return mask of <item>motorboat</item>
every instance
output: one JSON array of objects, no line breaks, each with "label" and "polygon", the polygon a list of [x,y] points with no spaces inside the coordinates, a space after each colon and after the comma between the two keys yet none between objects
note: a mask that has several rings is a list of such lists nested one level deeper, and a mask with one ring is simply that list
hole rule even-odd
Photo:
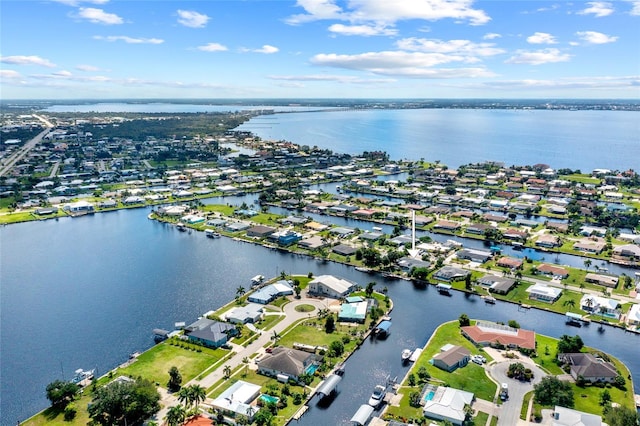
[{"label": "motorboat", "polygon": [[371,407],[377,408],[381,403],[383,399],[386,392],[386,388],[385,387],[381,385],[377,385],[374,389],[374,390],[368,402],[368,405],[373,406]]},{"label": "motorboat", "polygon": [[407,362],[410,358],[412,354],[413,351],[409,349],[405,349],[402,351],[401,358],[403,362]]}]

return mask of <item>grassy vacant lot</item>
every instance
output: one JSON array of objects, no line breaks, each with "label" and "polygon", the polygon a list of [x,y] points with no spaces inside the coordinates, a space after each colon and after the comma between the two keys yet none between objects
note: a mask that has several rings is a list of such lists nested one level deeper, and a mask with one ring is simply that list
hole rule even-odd
[{"label": "grassy vacant lot", "polygon": [[[490,363],[492,359],[487,354],[477,348],[469,341],[460,334],[458,321],[454,321],[442,325],[438,328],[420,357],[410,371],[417,377],[417,371],[422,367],[426,367],[431,377],[431,382],[437,385],[445,384],[451,387],[471,392],[478,398],[492,400],[495,394],[497,386],[486,374],[484,368],[471,362],[466,366],[449,373],[431,365],[429,361],[439,352],[441,347],[447,344],[459,345],[468,348],[472,354],[482,354]],[[420,392],[422,386],[409,387],[406,380],[402,384],[403,397],[399,407],[389,407],[388,412],[396,418],[418,418],[422,416],[421,409],[409,406],[409,394],[414,391]]]},{"label": "grassy vacant lot", "polygon": [[350,352],[356,347],[356,339],[351,335],[361,331],[365,332],[365,326],[361,325],[355,326],[336,324],[336,329],[333,333],[329,334],[324,331],[324,319],[312,319],[304,321],[281,336],[278,342],[281,346],[293,347],[293,343],[302,343],[311,345],[328,347],[334,340],[339,340],[344,336],[349,336],[352,340],[345,345],[345,352]]},{"label": "grassy vacant lot", "polygon": [[77,413],[75,418],[71,421],[64,421],[64,411],[50,407],[25,421],[20,425],[27,426],[39,426],[43,425],[62,426],[87,425],[90,420],[86,407],[90,402],[92,398],[92,394],[89,388],[86,388],[82,396],[73,403],[77,408]]},{"label": "grassy vacant lot", "polygon": [[[215,350],[188,344],[180,342],[185,347],[173,346],[167,341],[157,345],[139,356],[135,362],[125,368],[121,368],[116,371],[115,375],[127,375],[135,377],[140,376],[149,380],[160,383],[161,386],[165,386],[169,378],[168,371],[172,366],[176,366],[180,372],[185,383],[194,378],[200,373],[215,363],[225,355],[226,351],[219,349]],[[201,349],[200,353],[193,349]]]}]

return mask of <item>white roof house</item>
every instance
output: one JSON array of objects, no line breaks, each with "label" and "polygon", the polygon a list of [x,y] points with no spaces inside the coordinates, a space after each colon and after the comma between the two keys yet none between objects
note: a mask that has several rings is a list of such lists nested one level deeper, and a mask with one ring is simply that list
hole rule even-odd
[{"label": "white roof house", "polygon": [[526,289],[526,292],[530,294],[528,298],[552,303],[556,301],[560,296],[562,291],[558,288],[549,286],[544,284],[535,284]]},{"label": "white roof house", "polygon": [[345,297],[356,288],[356,284],[347,280],[330,275],[321,275],[309,282],[308,291],[312,294],[321,295],[326,297],[337,298]]},{"label": "white roof house", "polygon": [[264,306],[256,303],[250,303],[245,306],[236,307],[231,310],[225,314],[225,319],[232,323],[238,323],[242,324],[247,323],[254,323],[262,319],[264,312]]},{"label": "white roof house", "polygon": [[464,408],[466,404],[471,405],[474,399],[474,394],[470,392],[460,390],[448,387],[437,387],[431,399],[425,402],[423,411],[425,416],[433,419],[442,420],[447,420],[456,425],[462,425],[465,419],[465,413]]},{"label": "white roof house", "polygon": [[597,313],[598,312],[609,317],[619,318],[620,314],[618,310],[619,304],[617,300],[589,294],[586,294],[582,296],[580,303],[580,308],[585,311],[593,313]]},{"label": "white roof house", "polygon": [[599,426],[603,425],[601,416],[586,413],[572,409],[559,406],[556,405],[552,416],[552,426]]},{"label": "white roof house", "polygon": [[257,385],[239,380],[235,383],[221,394],[221,395],[212,402],[212,406],[223,411],[231,412],[244,415],[252,419],[254,414],[257,412],[257,407],[253,407],[248,404],[259,396],[261,387]]},{"label": "white roof house", "polygon": [[633,326],[633,325],[637,326],[640,325],[640,304],[633,304],[629,311],[627,315],[627,324]]}]

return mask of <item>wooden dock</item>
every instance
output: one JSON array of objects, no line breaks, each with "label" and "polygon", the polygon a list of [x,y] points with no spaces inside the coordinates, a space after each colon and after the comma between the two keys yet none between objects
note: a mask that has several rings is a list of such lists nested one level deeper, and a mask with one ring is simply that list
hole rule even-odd
[{"label": "wooden dock", "polygon": [[292,419],[297,421],[306,413],[309,408],[309,406],[308,405],[304,405],[293,415]]}]

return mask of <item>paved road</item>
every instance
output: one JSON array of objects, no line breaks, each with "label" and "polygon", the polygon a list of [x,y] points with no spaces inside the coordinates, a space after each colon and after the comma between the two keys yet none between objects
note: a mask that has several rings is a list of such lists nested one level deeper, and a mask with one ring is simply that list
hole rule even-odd
[{"label": "paved road", "polygon": [[[502,354],[496,351],[493,355],[495,361],[490,364],[487,368],[491,377],[500,385],[502,383],[508,383],[509,398],[501,405],[498,422],[498,426],[513,426],[518,424],[522,405],[525,394],[533,389],[534,384],[539,383],[546,374],[527,357],[518,354],[519,359],[508,359],[503,357]],[[508,378],[506,373],[510,364],[520,362],[533,371],[534,375],[534,379],[530,382],[523,382]]]},{"label": "paved road", "polygon": [[34,147],[42,140],[44,136],[48,134],[50,130],[54,127],[52,123],[47,120],[43,116],[34,115],[34,117],[45,123],[46,129],[37,135],[32,139],[26,143],[18,150],[14,154],[10,156],[0,170],[0,177],[1,177],[8,173],[13,167],[16,164]]},{"label": "paved road", "polygon": [[[279,335],[288,327],[294,323],[302,319],[317,315],[317,311],[321,309],[326,309],[333,300],[314,298],[310,298],[304,296],[300,299],[294,299],[283,307],[285,318],[270,330],[262,332],[258,338],[246,347],[232,344],[234,355],[221,366],[210,373],[201,380],[194,379],[184,385],[189,385],[198,384],[206,389],[213,385],[224,377],[223,367],[228,366],[233,370],[239,366],[244,365],[243,360],[246,357],[250,359],[252,354],[259,353],[264,353],[263,347],[271,341],[274,331]],[[162,424],[169,408],[174,405],[178,404],[177,398],[163,389],[161,391],[161,399],[162,409],[154,416],[154,420]],[[301,304],[305,304],[314,306],[314,310],[310,312],[299,312],[294,309]],[[205,407],[209,401],[205,401]]]}]

